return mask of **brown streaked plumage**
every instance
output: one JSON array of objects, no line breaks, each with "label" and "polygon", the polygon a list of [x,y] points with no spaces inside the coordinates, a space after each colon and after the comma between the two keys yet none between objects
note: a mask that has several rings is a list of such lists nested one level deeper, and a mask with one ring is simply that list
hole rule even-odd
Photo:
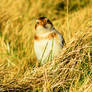
[{"label": "brown streaked plumage", "polygon": [[35,28],[36,30],[37,26],[42,25],[44,27],[47,25],[45,24],[49,24],[53,26],[53,25],[50,21],[50,20],[45,17],[41,17],[37,19],[37,22],[35,26]]},{"label": "brown streaked plumage", "polygon": [[[44,64],[45,63],[49,60],[51,61],[52,59],[53,58],[58,55],[62,49],[62,48],[64,45],[64,41],[63,37],[54,27],[52,23],[48,18],[44,17],[41,17],[36,20],[35,30],[34,43],[34,47],[35,53],[37,57],[37,59],[38,59],[40,64]],[[51,56],[52,58],[50,58]]]}]

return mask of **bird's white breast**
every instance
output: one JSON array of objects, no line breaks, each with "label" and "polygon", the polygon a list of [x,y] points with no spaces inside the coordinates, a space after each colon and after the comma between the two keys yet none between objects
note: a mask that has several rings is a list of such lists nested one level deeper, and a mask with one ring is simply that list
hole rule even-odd
[{"label": "bird's white breast", "polygon": [[63,48],[59,45],[61,44],[57,42],[56,39],[52,38],[54,39],[48,40],[50,39],[42,40],[38,41],[34,40],[34,48],[36,55],[38,59],[42,64],[47,61],[47,59],[51,58],[50,56],[52,55],[52,59],[54,55],[55,56],[59,53],[61,48]]}]

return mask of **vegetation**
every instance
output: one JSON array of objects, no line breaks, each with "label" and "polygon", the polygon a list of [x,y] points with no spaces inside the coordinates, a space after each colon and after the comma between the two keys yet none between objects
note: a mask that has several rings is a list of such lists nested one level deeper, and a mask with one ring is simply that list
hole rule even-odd
[{"label": "vegetation", "polygon": [[[92,0],[53,0],[33,0],[4,0],[0,0],[0,92],[6,91],[7,92],[91,92],[92,90],[92,4],[91,6]],[[40,16],[47,16],[53,23],[55,27],[59,32],[63,34],[66,44],[62,50],[62,51],[53,61],[49,62],[44,65],[40,67],[36,67],[35,65],[37,61],[34,51],[33,46],[33,39],[35,31],[34,28],[36,18]]]}]

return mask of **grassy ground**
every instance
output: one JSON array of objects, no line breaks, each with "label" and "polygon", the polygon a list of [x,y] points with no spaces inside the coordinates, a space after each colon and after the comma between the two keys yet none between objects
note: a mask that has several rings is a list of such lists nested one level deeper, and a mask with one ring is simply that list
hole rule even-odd
[{"label": "grassy ground", "polygon": [[[11,92],[17,91],[20,92],[91,92],[92,90],[92,4],[91,6],[92,0],[83,0],[85,1],[78,0],[71,0],[67,4],[67,0],[65,1],[61,0],[55,0],[53,3],[53,0],[43,0],[45,1],[39,0],[33,0],[35,1],[29,0],[14,0],[16,1],[8,0],[0,0],[0,92],[6,91]],[[33,38],[35,30],[34,29],[35,21],[38,16],[47,16],[53,23],[56,29],[58,29],[60,33],[62,33],[64,37],[66,44],[62,51],[53,61],[49,62],[45,65],[37,68],[35,67],[35,63],[37,62],[34,51],[33,46]]]}]

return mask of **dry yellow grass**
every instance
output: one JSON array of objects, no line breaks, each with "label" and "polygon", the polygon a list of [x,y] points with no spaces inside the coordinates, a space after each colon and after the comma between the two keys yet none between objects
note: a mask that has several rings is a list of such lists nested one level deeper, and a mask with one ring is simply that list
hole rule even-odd
[{"label": "dry yellow grass", "polygon": [[[14,0],[16,1],[8,0],[0,0],[0,91],[10,91],[32,92],[36,92],[38,89],[38,92],[61,92],[91,92],[92,90],[92,6],[88,6],[83,9],[80,10],[71,14],[67,14],[69,15],[64,17],[61,16],[62,12],[62,11],[57,12],[55,8],[55,6],[61,1],[59,0],[54,0],[57,2],[53,2],[53,0],[48,1],[48,0],[44,1],[40,0],[33,0],[35,1],[29,0]],[[63,35],[65,39],[66,45],[63,49],[61,53],[52,61],[47,63],[46,65],[36,68],[35,65],[36,60],[33,48],[33,40],[35,19],[40,16],[46,16],[51,19],[54,25]],[[48,4],[45,3],[48,2]]]}]

